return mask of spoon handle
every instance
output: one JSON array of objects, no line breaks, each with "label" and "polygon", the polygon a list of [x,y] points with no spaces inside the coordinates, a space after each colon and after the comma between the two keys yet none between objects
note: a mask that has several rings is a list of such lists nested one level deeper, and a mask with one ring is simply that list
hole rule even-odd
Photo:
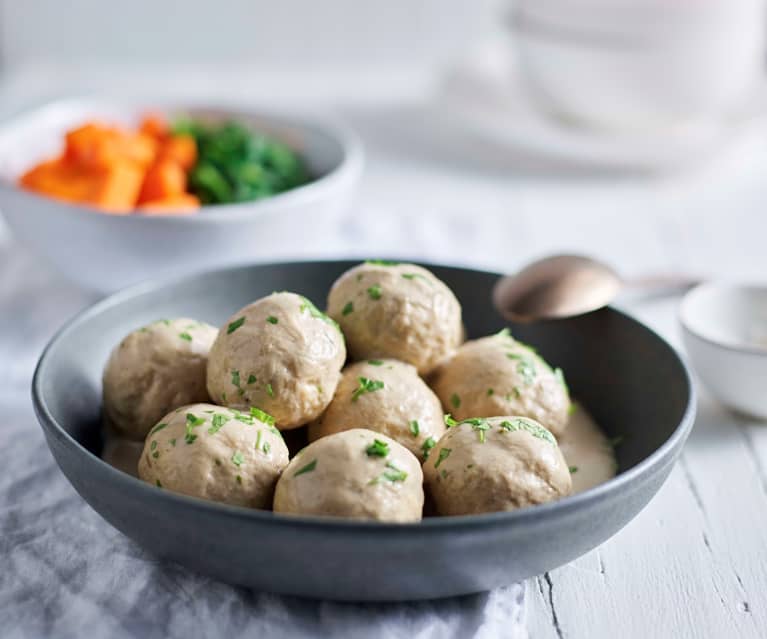
[{"label": "spoon handle", "polygon": [[689,275],[671,274],[651,274],[624,280],[624,288],[621,296],[636,300],[651,299],[681,294],[703,282],[702,278]]}]

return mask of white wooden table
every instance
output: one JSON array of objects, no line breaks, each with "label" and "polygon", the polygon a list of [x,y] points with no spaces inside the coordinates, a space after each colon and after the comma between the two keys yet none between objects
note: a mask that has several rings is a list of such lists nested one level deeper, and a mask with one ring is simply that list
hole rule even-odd
[{"label": "white wooden table", "polygon": [[[341,103],[340,111],[362,135],[368,149],[368,165],[355,210],[340,228],[332,229],[315,246],[291,247],[290,254],[319,255],[358,254],[411,256],[510,271],[537,255],[558,251],[587,252],[609,261],[627,275],[670,270],[750,280],[767,280],[767,131],[756,131],[748,142],[692,173],[656,178],[575,174],[481,145],[446,120],[439,108],[407,100],[401,103],[379,90],[374,98]],[[728,414],[702,391],[697,423],[681,459],[657,496],[635,520],[599,549],[527,584],[528,627],[532,638],[590,637],[767,637],[767,427]],[[40,75],[7,79],[0,104],[8,110],[37,96],[95,86],[92,77]],[[0,286],[20,288],[11,298],[22,304],[24,282],[50,278],[55,290],[57,277],[26,257],[7,236],[0,241]],[[677,344],[676,299],[635,305],[631,310]],[[62,301],[60,316],[45,318],[52,330],[78,303]],[[136,74],[132,89],[161,86]],[[13,252],[18,272],[10,273],[4,263]],[[249,97],[239,82],[231,81],[240,98]],[[227,88],[227,80],[219,78],[211,93]],[[95,75],[99,86],[109,86],[107,75]]]}]

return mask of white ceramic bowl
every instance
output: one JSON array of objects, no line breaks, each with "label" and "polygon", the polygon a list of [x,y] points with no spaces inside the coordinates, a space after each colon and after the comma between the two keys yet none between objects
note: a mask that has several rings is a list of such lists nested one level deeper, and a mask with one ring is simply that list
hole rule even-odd
[{"label": "white ceramic bowl", "polygon": [[[319,246],[333,227],[335,219],[348,207],[363,166],[361,145],[353,134],[337,124],[310,120],[303,117],[238,109],[212,109],[186,105],[129,105],[90,100],[59,101],[24,114],[0,126],[0,210],[15,235],[67,277],[92,290],[108,292],[157,275],[176,274],[292,254],[292,246]],[[266,199],[248,203],[204,207],[194,215],[172,216],[108,215],[89,208],[68,204],[25,191],[15,185],[16,178],[32,164],[59,151],[66,130],[90,118],[133,125],[148,110],[194,115],[215,119],[236,119],[290,144],[304,157],[315,180],[306,185]]]},{"label": "white ceramic bowl", "polygon": [[767,287],[709,283],[697,287],[688,293],[681,303],[679,316],[684,343],[691,361],[699,376],[710,392],[724,404],[740,412],[767,420]]},{"label": "white ceramic bowl", "polygon": [[519,68],[531,94],[544,110],[574,122],[605,130],[649,130],[702,124],[750,109],[761,86],[764,48],[764,20],[751,19],[745,13],[720,24],[712,22],[688,23],[683,31],[659,30],[656,38],[644,35],[633,38],[607,27],[591,32],[537,21],[518,13],[512,22],[512,37],[518,54]]}]

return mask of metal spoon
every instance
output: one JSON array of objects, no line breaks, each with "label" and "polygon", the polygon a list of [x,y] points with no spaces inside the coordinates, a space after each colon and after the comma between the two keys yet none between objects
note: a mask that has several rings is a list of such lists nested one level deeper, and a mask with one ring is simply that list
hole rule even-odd
[{"label": "metal spoon", "polygon": [[607,306],[623,290],[632,289],[644,297],[680,292],[697,284],[700,280],[696,278],[680,276],[653,276],[628,281],[621,278],[616,271],[609,266],[592,258],[576,255],[555,255],[531,263],[515,274],[502,277],[493,289],[493,302],[498,312],[508,320],[519,322],[530,322],[535,320],[564,318],[583,314]]}]

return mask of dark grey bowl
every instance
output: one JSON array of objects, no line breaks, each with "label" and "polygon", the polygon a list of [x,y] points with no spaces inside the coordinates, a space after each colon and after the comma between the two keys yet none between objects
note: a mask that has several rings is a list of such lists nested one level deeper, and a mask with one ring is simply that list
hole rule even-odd
[{"label": "dark grey bowl", "polygon": [[[572,391],[611,435],[624,437],[618,451],[620,474],[596,489],[553,503],[509,513],[428,519],[419,524],[399,525],[284,516],[188,498],[155,488],[109,466],[99,458],[102,443],[100,424],[101,372],[110,350],[129,330],[160,317],[189,316],[220,325],[234,310],[272,291],[286,289],[305,294],[321,306],[332,281],[355,262],[308,262],[249,266],[217,271],[178,281],[144,285],[110,297],[82,313],[61,330],[44,351],[35,374],[32,391],[35,408],[51,450],[62,471],[85,500],[111,524],[155,554],[232,583],[267,591],[341,600],[408,600],[443,597],[485,590],[536,575],[570,561],[608,539],[643,508],[665,480],[691,428],[694,416],[694,398],[689,374],[672,347],[643,325],[611,308],[569,320],[511,327],[516,336],[535,345],[550,362],[565,369]],[[493,333],[505,325],[491,308],[491,288],[499,275],[466,269],[427,265],[454,290],[462,304],[469,337]]]}]

